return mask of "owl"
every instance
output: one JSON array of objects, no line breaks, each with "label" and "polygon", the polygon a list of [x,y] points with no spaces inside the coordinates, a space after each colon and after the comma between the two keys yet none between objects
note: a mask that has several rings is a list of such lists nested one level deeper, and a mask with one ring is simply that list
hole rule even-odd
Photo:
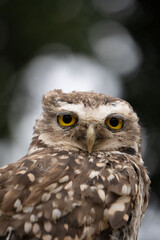
[{"label": "owl", "polygon": [[0,239],[13,240],[103,240],[136,240],[138,236],[138,232],[142,218],[146,210],[148,203],[148,190],[150,182],[146,169],[143,164],[141,156],[141,143],[140,128],[137,115],[126,101],[99,93],[89,92],[78,92],[64,93],[60,90],[53,90],[44,95],[42,100],[43,112],[36,122],[33,137],[27,155],[15,163],[9,164],[0,168]]}]

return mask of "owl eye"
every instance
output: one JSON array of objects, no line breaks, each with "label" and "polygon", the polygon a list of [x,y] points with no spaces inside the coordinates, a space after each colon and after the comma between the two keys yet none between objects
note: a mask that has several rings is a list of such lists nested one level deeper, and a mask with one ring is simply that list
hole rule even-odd
[{"label": "owl eye", "polygon": [[77,118],[75,116],[68,114],[64,115],[59,115],[57,118],[57,120],[60,126],[65,126],[65,127],[69,126],[73,126],[77,121]]},{"label": "owl eye", "polygon": [[123,126],[123,119],[115,117],[109,117],[108,119],[107,117],[105,124],[106,122],[106,124],[109,128],[117,130],[122,128]]}]

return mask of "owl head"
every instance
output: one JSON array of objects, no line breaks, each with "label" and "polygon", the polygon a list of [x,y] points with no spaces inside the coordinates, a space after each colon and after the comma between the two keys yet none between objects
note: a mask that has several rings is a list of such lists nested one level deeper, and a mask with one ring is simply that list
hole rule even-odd
[{"label": "owl head", "polygon": [[74,91],[70,93],[64,93],[60,90],[55,90],[49,92],[43,96],[42,102],[43,108],[43,112],[40,118],[36,122],[33,138],[30,148],[30,151],[34,151],[38,148],[44,147],[51,148],[60,148],[78,151],[82,150],[89,153],[99,151],[122,151],[132,154],[140,152],[141,139],[140,134],[140,128],[138,122],[138,118],[129,103],[123,100],[98,93],[90,92],[78,92]]}]

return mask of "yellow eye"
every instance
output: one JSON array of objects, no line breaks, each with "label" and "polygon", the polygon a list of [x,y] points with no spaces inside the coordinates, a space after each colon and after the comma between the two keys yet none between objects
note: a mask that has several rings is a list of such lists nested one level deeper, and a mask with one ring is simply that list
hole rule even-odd
[{"label": "yellow eye", "polygon": [[121,118],[111,117],[109,118],[107,118],[106,121],[106,125],[110,127],[112,129],[113,129],[117,130],[122,128],[123,126],[123,120]]},{"label": "yellow eye", "polygon": [[57,120],[59,124],[59,125],[67,127],[70,126],[74,125],[77,121],[77,118],[76,117],[72,115],[67,114],[65,115],[59,115],[57,119]]}]

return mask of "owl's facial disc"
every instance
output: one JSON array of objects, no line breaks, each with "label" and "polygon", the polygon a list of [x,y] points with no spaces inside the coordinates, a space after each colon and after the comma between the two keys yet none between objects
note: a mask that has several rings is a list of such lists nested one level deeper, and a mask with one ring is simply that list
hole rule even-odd
[{"label": "owl's facial disc", "polygon": [[[63,146],[63,148],[67,148],[86,151],[90,153],[100,151],[106,151],[117,150],[123,147],[127,148],[128,147],[134,146],[135,151],[138,151],[138,146],[136,142],[140,140],[139,133],[139,128],[137,124],[138,119],[137,116],[129,106],[129,105],[124,102],[118,100],[113,103],[113,102],[96,106],[90,106],[90,103],[86,104],[80,103],[76,104],[74,103],[58,102],[58,107],[55,109],[46,110],[47,114],[43,116],[42,123],[43,124],[45,118],[48,117],[46,123],[45,128],[41,131],[39,136],[39,140],[49,146]],[[41,124],[41,119],[40,119],[38,124]],[[50,115],[53,111],[54,114]],[[48,132],[45,130],[48,129]]]}]

